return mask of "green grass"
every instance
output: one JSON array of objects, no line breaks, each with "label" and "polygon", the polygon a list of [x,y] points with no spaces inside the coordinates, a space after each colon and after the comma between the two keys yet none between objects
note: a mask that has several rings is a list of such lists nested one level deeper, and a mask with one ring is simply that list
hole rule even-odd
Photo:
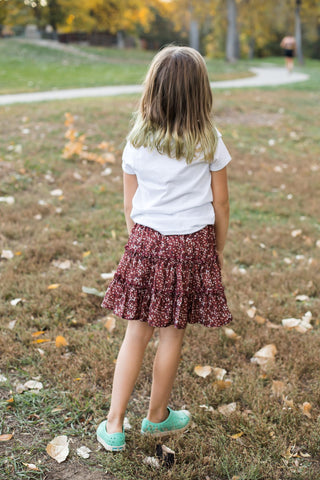
[{"label": "green grass", "polygon": [[[3,39],[0,42],[0,94],[8,93],[29,92],[54,89],[89,87],[108,85],[138,84],[142,83],[148,67],[155,52],[144,51],[131,49],[120,51],[116,49],[92,47],[73,47],[83,53],[88,53],[88,58],[66,51],[62,51],[25,43],[12,39],[7,40]],[[247,62],[230,65],[221,60],[208,60],[208,68],[211,80],[220,80],[250,75]]]}]

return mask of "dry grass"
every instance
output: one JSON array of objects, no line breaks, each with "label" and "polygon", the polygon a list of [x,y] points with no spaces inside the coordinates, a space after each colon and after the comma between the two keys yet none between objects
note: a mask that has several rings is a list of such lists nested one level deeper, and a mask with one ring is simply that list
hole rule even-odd
[{"label": "dry grass", "polygon": [[[0,120],[3,137],[0,153],[0,196],[15,196],[15,205],[0,204],[0,250],[9,249],[16,254],[13,259],[0,261],[1,301],[1,371],[9,380],[0,387],[3,416],[0,433],[14,433],[13,439],[1,445],[1,478],[47,478],[174,479],[229,480],[238,475],[241,480],[319,479],[320,460],[319,311],[319,233],[317,192],[320,175],[318,145],[319,139],[318,96],[315,92],[263,91],[221,93],[216,102],[217,120],[234,158],[230,170],[231,220],[224,277],[228,298],[234,317],[232,328],[242,337],[237,341],[227,339],[222,330],[209,330],[194,325],[187,329],[178,376],[172,396],[171,406],[189,408],[194,416],[190,432],[177,439],[166,440],[166,444],[176,451],[176,464],[171,470],[155,469],[142,463],[144,456],[155,454],[155,441],[140,438],[137,433],[147,408],[151,379],[151,365],[156,347],[157,333],[148,347],[143,368],[128,408],[128,416],[133,428],[127,435],[128,447],[125,453],[113,456],[97,449],[95,427],[108,411],[114,363],[125,328],[125,322],[119,319],[112,334],[105,330],[100,297],[81,293],[82,285],[104,291],[107,284],[99,275],[116,267],[127,238],[122,211],[121,152],[131,112],[136,106],[136,97],[45,103],[31,107],[19,106],[7,107]],[[75,114],[77,128],[86,134],[89,147],[103,140],[113,141],[117,160],[109,177],[101,176],[102,166],[77,160],[62,160],[61,153],[64,143],[64,114],[67,110]],[[259,324],[246,314],[252,300],[259,315],[280,326],[283,318],[300,317],[308,310],[313,312],[312,329],[304,334]],[[45,454],[45,446],[55,435],[67,434],[73,440],[70,457],[59,466]],[[226,369],[233,382],[230,388],[219,391],[211,376],[203,379],[192,372],[196,364],[218,366]],[[278,350],[275,362],[266,372],[249,361],[256,351],[273,342]],[[17,395],[14,384],[39,376],[45,387],[38,395],[26,392]],[[200,405],[205,404],[214,408],[229,402],[237,402],[237,411],[229,417],[203,410]],[[285,385],[284,395],[294,403],[292,408],[272,394],[272,380],[282,380]],[[94,450],[89,460],[80,460],[75,453],[76,447],[84,444]],[[43,329],[47,343],[33,344],[32,333]],[[72,266],[67,271],[53,266],[54,260],[71,260]],[[63,335],[70,345],[58,350],[54,342],[56,335]],[[304,415],[299,406],[305,402],[311,402],[311,419]],[[38,463],[40,472],[29,471],[24,463]],[[63,189],[63,198],[51,197],[50,190]],[[297,294],[308,294],[308,301],[296,302]],[[9,301],[18,297],[24,300],[13,307]],[[21,145],[21,151],[8,150],[9,145]],[[48,285],[59,283],[59,289],[47,290]],[[302,229],[298,237],[292,237],[291,231]],[[237,432],[244,432],[239,439],[230,438]],[[237,273],[235,267],[246,269],[246,274]],[[13,329],[7,327],[14,319],[16,323]]]}]

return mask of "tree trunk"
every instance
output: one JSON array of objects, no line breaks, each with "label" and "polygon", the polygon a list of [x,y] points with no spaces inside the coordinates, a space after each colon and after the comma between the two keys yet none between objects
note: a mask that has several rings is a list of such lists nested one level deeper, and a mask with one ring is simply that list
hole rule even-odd
[{"label": "tree trunk", "polygon": [[301,21],[300,12],[301,4],[301,0],[296,0],[295,15],[295,31],[296,49],[296,53],[299,64],[303,64],[304,62],[302,50],[302,42]]},{"label": "tree trunk", "polygon": [[227,0],[227,13],[228,25],[227,29],[226,52],[226,57],[227,61],[231,62],[235,62],[239,57],[239,40],[237,28],[237,9],[235,0]]},{"label": "tree trunk", "polygon": [[191,19],[190,23],[189,40],[189,46],[199,51],[199,24],[197,20],[193,19]]},{"label": "tree trunk", "polygon": [[189,9],[190,15],[189,36],[189,46],[199,51],[200,44],[199,39],[199,24],[198,20],[194,18],[194,14],[192,5],[190,5]]},{"label": "tree trunk", "polygon": [[124,49],[125,45],[123,32],[122,31],[118,31],[117,34],[117,48],[120,49]]}]

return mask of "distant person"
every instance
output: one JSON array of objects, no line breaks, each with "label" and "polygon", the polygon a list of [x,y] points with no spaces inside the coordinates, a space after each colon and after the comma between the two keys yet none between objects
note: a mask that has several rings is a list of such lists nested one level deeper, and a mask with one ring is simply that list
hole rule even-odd
[{"label": "distant person", "polygon": [[282,40],[280,45],[284,50],[285,61],[286,67],[289,73],[291,73],[293,69],[294,63],[294,56],[295,52],[296,44],[295,38],[292,36],[285,36]]},{"label": "distant person", "polygon": [[129,239],[113,279],[106,292],[101,306],[128,320],[125,336],[116,362],[110,408],[107,418],[97,428],[97,439],[108,451],[121,451],[126,447],[123,423],[127,406],[141,367],[145,350],[155,328],[159,327],[159,342],[153,365],[153,379],[148,412],[141,425],[141,433],[156,436],[180,433],[189,427],[191,415],[188,410],[173,410],[168,404],[181,356],[183,338],[188,324],[200,324],[206,327],[219,327],[232,321],[222,283],[221,271],[229,218],[227,167],[231,157],[219,133],[212,124],[212,94],[205,62],[197,51],[188,47],[169,46],[160,51],[155,57],[147,74],[138,114],[123,153],[124,187],[124,207]]}]

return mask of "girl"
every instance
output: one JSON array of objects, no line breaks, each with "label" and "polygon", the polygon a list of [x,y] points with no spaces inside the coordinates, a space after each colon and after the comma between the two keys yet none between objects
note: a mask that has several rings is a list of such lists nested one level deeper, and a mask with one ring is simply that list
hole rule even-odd
[{"label": "girl", "polygon": [[125,449],[125,437],[123,424],[126,408],[142,364],[144,352],[155,327],[159,327],[159,343],[153,366],[153,379],[148,413],[142,422],[141,433],[160,436],[185,431],[190,421],[190,413],[186,410],[173,411],[168,405],[180,358],[183,339],[187,324],[199,323],[207,327],[216,327],[227,324],[232,320],[221,281],[221,268],[223,264],[223,252],[228,227],[229,209],[226,165],[231,159],[219,133],[213,126],[211,118],[212,95],[205,63],[200,54],[192,48],[172,46],[162,49],[155,57],[147,74],[138,113],[123,153],[124,189],[124,207],[129,239],[113,280],[107,290],[102,305],[128,321],[126,332],[117,360],[115,369],[110,410],[107,419],[100,424],[97,430],[98,441],[109,451],[119,451]]}]

